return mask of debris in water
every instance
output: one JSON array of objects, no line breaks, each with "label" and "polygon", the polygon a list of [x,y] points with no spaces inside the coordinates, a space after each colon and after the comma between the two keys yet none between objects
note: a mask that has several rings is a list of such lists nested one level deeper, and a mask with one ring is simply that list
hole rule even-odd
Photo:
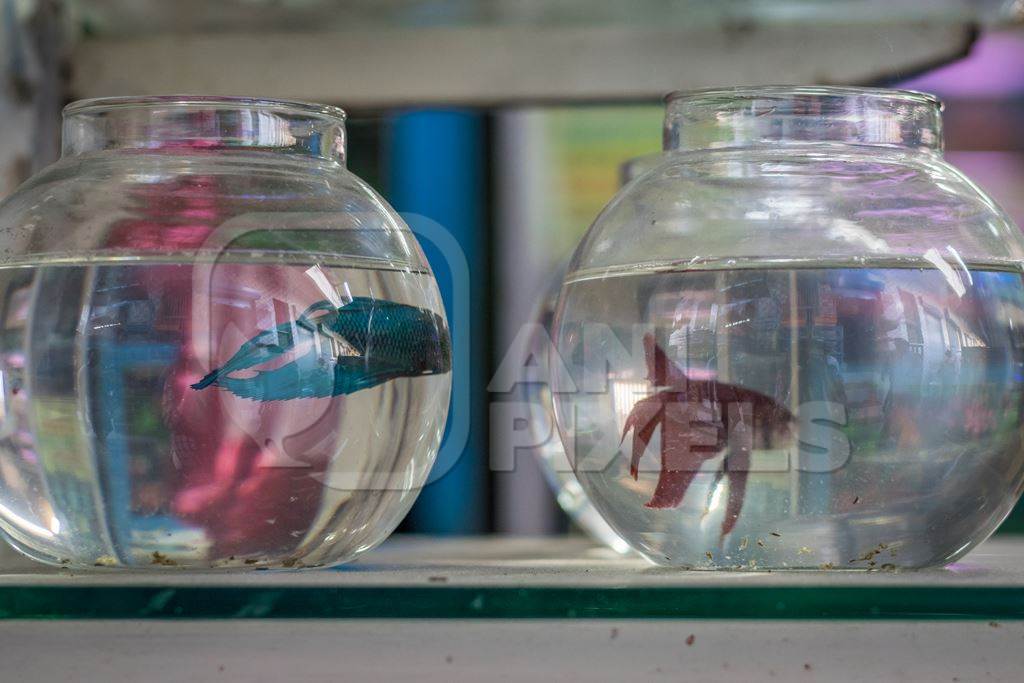
[{"label": "debris in water", "polygon": [[167,566],[173,566],[177,565],[177,562],[171,558],[157,551],[154,551],[151,556],[151,564]]}]

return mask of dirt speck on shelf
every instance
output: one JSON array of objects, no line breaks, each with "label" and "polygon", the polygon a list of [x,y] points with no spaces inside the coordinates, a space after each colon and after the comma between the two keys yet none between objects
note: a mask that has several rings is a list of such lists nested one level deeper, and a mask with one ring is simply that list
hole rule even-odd
[{"label": "dirt speck on shelf", "polygon": [[167,566],[176,566],[177,562],[171,558],[155,550],[151,555],[151,564]]}]

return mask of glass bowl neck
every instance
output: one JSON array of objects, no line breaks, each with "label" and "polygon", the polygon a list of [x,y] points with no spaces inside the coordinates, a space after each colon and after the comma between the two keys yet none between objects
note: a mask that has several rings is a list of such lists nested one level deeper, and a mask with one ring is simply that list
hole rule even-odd
[{"label": "glass bowl neck", "polygon": [[69,157],[92,152],[122,149],[172,152],[214,150],[245,150],[310,156],[344,164],[345,150],[345,113],[339,108],[296,102],[239,98],[189,97],[170,96],[134,98],[104,98],[73,103],[65,109],[62,133],[62,157]]},{"label": "glass bowl neck", "polygon": [[909,91],[860,88],[801,87],[776,86],[724,89],[673,93],[668,96],[664,130],[664,151],[722,148],[740,148],[782,143],[827,143],[883,146],[941,153],[943,144],[940,101],[930,95]]}]

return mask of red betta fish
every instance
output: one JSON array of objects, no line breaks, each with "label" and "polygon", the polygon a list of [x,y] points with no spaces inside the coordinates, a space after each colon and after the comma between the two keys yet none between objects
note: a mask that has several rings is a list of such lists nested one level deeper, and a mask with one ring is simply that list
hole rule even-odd
[{"label": "red betta fish", "polygon": [[637,402],[627,418],[622,435],[623,443],[630,430],[634,431],[630,472],[634,480],[638,478],[640,461],[657,429],[661,425],[661,469],[654,493],[646,507],[662,509],[679,506],[702,463],[727,450],[718,477],[724,473],[729,483],[729,495],[721,533],[722,538],[735,527],[744,499],[751,452],[755,438],[766,446],[781,431],[792,433],[793,413],[777,401],[761,393],[739,386],[710,379],[692,379],[658,347],[652,334],[648,333],[643,339],[648,379],[656,387],[664,387],[654,394]]}]

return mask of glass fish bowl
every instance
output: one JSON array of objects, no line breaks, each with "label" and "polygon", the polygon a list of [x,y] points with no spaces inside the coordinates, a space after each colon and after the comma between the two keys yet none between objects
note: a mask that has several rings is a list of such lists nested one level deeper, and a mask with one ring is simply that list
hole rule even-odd
[{"label": "glass fish bowl", "polygon": [[941,102],[916,92],[854,88],[768,87],[676,93],[668,97],[661,162],[616,194],[593,224],[572,257],[560,295],[553,332],[561,371],[552,373],[556,419],[564,446],[587,497],[619,536],[655,564],[694,569],[813,569],[900,570],[952,563],[987,537],[1010,512],[1024,485],[1024,265],[1024,240],[1004,211],[942,157]]},{"label": "glass fish bowl", "polygon": [[[523,383],[518,385],[523,393],[521,397],[533,414],[529,427],[533,443],[542,444],[534,450],[545,478],[555,495],[560,507],[570,519],[592,539],[624,555],[631,549],[608,524],[592,505],[576,478],[558,435],[551,427],[553,423],[550,383]],[[548,362],[552,348],[552,325],[562,282],[568,262],[561,264],[552,276],[550,283],[535,305],[532,319],[534,326],[528,341],[527,352],[538,364],[538,376],[550,377]],[[628,159],[619,168],[620,185],[624,185],[654,166],[660,158],[660,153]]]},{"label": "glass fish bowl", "polygon": [[345,113],[333,107],[282,101],[201,97],[105,98],[74,103],[64,111],[62,157],[28,181],[0,206],[0,530],[21,553],[50,564],[74,567],[296,568],[341,563],[381,542],[408,512],[433,463],[446,420],[450,382],[450,339],[438,287],[413,233],[379,195],[345,168]]},{"label": "glass fish bowl", "polygon": [[[630,548],[597,512],[577,480],[558,435],[553,429],[552,400],[550,383],[534,382],[519,382],[520,399],[528,406],[530,415],[528,428],[532,443],[541,444],[533,449],[545,479],[555,496],[559,506],[572,522],[592,539],[622,554],[630,552]],[[564,270],[560,268],[551,285],[534,306],[533,327],[529,335],[525,349],[526,357],[534,359],[539,377],[550,377],[549,359],[551,352],[551,327]]]}]

